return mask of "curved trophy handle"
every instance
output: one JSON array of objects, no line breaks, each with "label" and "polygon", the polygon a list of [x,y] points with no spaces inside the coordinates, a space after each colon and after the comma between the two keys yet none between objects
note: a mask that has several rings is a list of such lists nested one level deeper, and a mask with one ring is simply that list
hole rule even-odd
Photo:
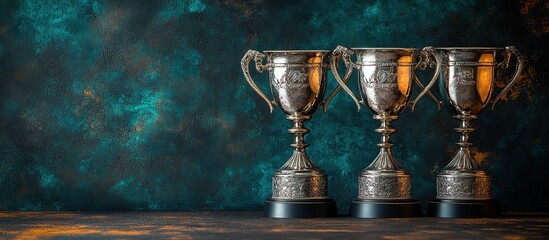
[{"label": "curved trophy handle", "polygon": [[504,53],[505,55],[505,59],[500,63],[498,65],[499,68],[506,69],[509,67],[509,63],[511,58],[511,55],[514,55],[517,59],[517,63],[515,72],[509,84],[507,84],[497,97],[492,101],[492,105],[491,109],[493,110],[498,100],[508,92],[512,86],[513,86],[520,75],[524,67],[525,61],[524,55],[521,54],[520,51],[513,46],[507,46]]},{"label": "curved trophy handle", "polygon": [[[353,68],[352,62],[350,60],[350,56],[353,52],[339,45],[332,53],[330,60],[330,67],[333,75],[339,77],[342,82],[347,83],[352,74]],[[343,87],[339,84],[332,92],[323,104],[323,109],[325,113],[328,106],[331,101],[335,96]],[[338,64],[339,60],[342,56],[345,62],[346,68],[345,74],[342,80],[338,73]]]},{"label": "curved trophy handle", "polygon": [[[443,103],[443,101],[439,100],[430,90],[426,93],[437,105],[437,109],[440,110]],[[421,82],[417,76],[414,76],[414,80],[417,85],[422,89],[425,89],[425,87],[422,82]],[[413,102],[409,103],[412,104],[413,104]]]},{"label": "curved trophy handle", "polygon": [[259,73],[263,72],[268,67],[262,63],[263,58],[266,58],[265,54],[259,52],[254,50],[248,50],[244,56],[241,60],[241,67],[244,75],[246,79],[249,84],[256,92],[268,105],[271,113],[276,105],[276,103],[268,98],[264,92],[256,85],[251,76],[249,72],[249,64],[252,59],[255,61],[256,68]]},{"label": "curved trophy handle", "polygon": [[[435,83],[439,76],[442,60],[440,56],[434,49],[435,48],[428,46],[430,47],[424,47],[420,52],[422,58],[418,64],[418,68],[423,70],[428,67],[432,68],[436,66],[435,72],[433,77],[427,86],[425,86],[422,92],[412,102],[411,110],[414,111],[417,101],[422,98],[425,94],[429,93],[429,96],[434,99],[437,104],[438,111],[441,109],[442,102],[435,97],[430,91],[430,89]],[[417,82],[420,87],[424,87],[423,86],[417,77],[416,78]],[[436,63],[433,63],[431,56],[435,58]]]},{"label": "curved trophy handle", "polygon": [[[339,84],[339,87],[335,89],[328,99],[324,107],[326,108],[327,105],[333,96],[341,89],[348,93],[355,102],[359,111],[361,107],[359,106],[363,101],[359,101],[355,95],[348,87],[346,84],[352,73],[352,70],[357,66],[351,61],[350,57],[354,53],[345,47],[341,46],[337,46],[335,50],[332,52],[332,56],[330,60],[330,64],[332,71],[333,76]],[[347,69],[345,74],[344,79],[341,79],[337,70],[337,64],[342,56],[345,65]]]}]

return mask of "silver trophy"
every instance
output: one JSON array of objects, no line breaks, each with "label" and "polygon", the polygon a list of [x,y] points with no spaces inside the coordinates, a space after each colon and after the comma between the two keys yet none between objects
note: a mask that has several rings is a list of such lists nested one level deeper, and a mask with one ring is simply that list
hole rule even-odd
[{"label": "silver trophy", "polygon": [[[429,214],[433,216],[450,218],[469,217],[493,217],[498,215],[498,205],[491,195],[491,178],[482,168],[470,151],[472,145],[469,141],[469,134],[475,130],[470,124],[471,120],[477,119],[478,115],[485,106],[491,103],[492,110],[498,100],[507,93],[523,70],[525,59],[515,47],[510,46],[505,48],[437,48],[442,60],[442,67],[440,77],[440,88],[441,94],[447,103],[449,109],[461,123],[459,127],[454,129],[461,134],[458,144],[459,150],[451,161],[437,176],[437,198],[429,202]],[[497,68],[504,69],[508,68],[512,54],[517,58],[516,70],[509,84],[491,102]],[[503,54],[503,60],[498,62],[497,57],[500,53]]]},{"label": "silver trophy", "polygon": [[[324,105],[323,101],[326,85],[326,74],[328,69],[329,51],[322,50],[300,51],[296,50],[278,51],[267,51],[263,53],[250,49],[241,60],[242,70],[246,79],[251,86],[267,104],[272,112],[274,106],[278,106],[286,115],[287,119],[293,122],[293,127],[287,131],[295,136],[294,141],[290,146],[294,149],[292,155],[283,166],[272,175],[272,197],[265,202],[264,216],[280,218],[330,217],[338,215],[335,202],[327,196],[327,174],[315,164],[309,157],[305,149],[309,145],[304,142],[304,135],[308,133],[309,129],[305,128],[303,123],[308,120],[319,105]],[[251,59],[255,61],[257,71],[262,72],[268,69],[270,87],[274,100],[270,100],[258,87],[253,80],[249,72],[249,63]],[[266,64],[261,63],[266,59]]]},{"label": "silver trophy", "polygon": [[[412,217],[421,215],[420,203],[411,197],[411,176],[399,163],[391,152],[391,148],[394,144],[390,140],[390,135],[396,131],[390,126],[391,122],[398,119],[398,115],[409,103],[413,81],[417,83],[423,90],[412,103],[412,110],[419,99],[426,94],[432,97],[440,107],[440,102],[429,91],[436,81],[440,67],[440,62],[432,47],[427,47],[422,50],[407,48],[353,48],[352,51],[339,45],[333,53],[331,62],[332,72],[342,88],[349,94],[356,103],[359,110],[362,103],[366,105],[374,115],[374,119],[381,121],[381,126],[374,131],[381,134],[380,152],[370,165],[364,169],[358,179],[358,198],[351,203],[350,216],[365,218]],[[416,68],[425,69],[429,67],[436,67],[435,75],[425,88],[417,78],[414,71]],[[360,101],[345,84],[350,76],[354,67],[358,70],[358,85],[361,96]],[[347,69],[343,79],[337,74],[337,64],[342,57]],[[356,53],[356,63],[352,62],[350,58],[353,53]]]}]

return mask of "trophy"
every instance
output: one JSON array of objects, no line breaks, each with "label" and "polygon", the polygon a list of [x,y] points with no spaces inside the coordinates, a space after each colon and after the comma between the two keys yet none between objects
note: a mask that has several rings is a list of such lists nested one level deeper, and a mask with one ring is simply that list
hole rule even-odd
[{"label": "trophy", "polygon": [[[470,125],[470,121],[476,119],[481,111],[490,101],[496,76],[496,68],[507,69],[513,54],[517,59],[516,71],[509,84],[491,101],[492,109],[500,98],[506,94],[520,75],[525,61],[522,55],[515,47],[509,46],[504,49],[500,48],[437,48],[443,63],[440,78],[440,88],[441,94],[447,103],[449,109],[461,123],[455,130],[461,134],[458,144],[459,150],[448,165],[437,175],[437,197],[429,202],[429,215],[438,217],[455,218],[495,217],[499,214],[498,205],[491,195],[491,179],[474,157],[471,152],[472,143],[469,142],[469,134],[475,129]],[[504,59],[498,63],[496,59],[499,53],[503,53]]]},{"label": "trophy", "polygon": [[[286,118],[293,122],[293,127],[287,131],[295,136],[294,141],[290,146],[294,149],[292,155],[283,166],[272,175],[272,197],[265,201],[264,216],[276,218],[293,218],[326,217],[337,216],[336,202],[327,197],[327,174],[312,161],[305,150],[308,145],[304,141],[304,135],[308,133],[309,129],[305,128],[303,123],[308,120],[319,105],[326,105],[323,101],[326,85],[326,75],[328,68],[329,51],[321,50],[301,51],[297,50],[277,51],[267,51],[263,53],[250,49],[241,60],[241,65],[245,78],[251,86],[267,104],[272,112],[274,106],[278,106],[286,114]],[[274,100],[270,100],[258,87],[252,79],[248,67],[249,63],[253,58],[256,68],[260,73],[265,70],[269,70],[269,83]],[[262,63],[265,58],[267,63]]]},{"label": "trophy", "polygon": [[[334,76],[340,85],[352,98],[356,103],[359,110],[361,104],[365,104],[374,115],[374,119],[381,121],[381,126],[374,131],[381,134],[380,152],[370,165],[364,169],[358,178],[358,198],[351,203],[350,210],[350,215],[354,217],[367,218],[412,217],[421,215],[421,207],[419,201],[412,199],[411,192],[411,176],[399,163],[391,152],[391,148],[394,144],[390,141],[390,135],[396,131],[389,123],[398,119],[398,115],[410,102],[413,110],[418,100],[427,93],[435,100],[440,109],[441,102],[428,91],[437,80],[441,63],[432,47],[427,47],[422,50],[405,48],[352,48],[357,56],[357,63],[352,62],[350,57],[354,52],[339,45],[332,53],[331,65]],[[416,76],[414,70],[418,68],[424,70],[428,67],[436,68],[434,76],[429,84],[424,87]],[[361,96],[360,101],[345,84],[354,68],[358,69],[358,85]],[[412,86],[414,80],[423,90],[414,101],[409,102]],[[337,73],[337,64],[342,57],[347,68],[343,80]]]}]

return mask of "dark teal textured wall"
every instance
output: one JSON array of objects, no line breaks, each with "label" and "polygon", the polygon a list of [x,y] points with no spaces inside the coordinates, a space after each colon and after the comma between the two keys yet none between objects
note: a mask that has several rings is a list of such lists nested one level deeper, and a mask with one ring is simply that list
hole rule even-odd
[{"label": "dark teal textured wall", "polygon": [[[510,1],[491,0],[449,1],[429,0],[415,1],[265,1],[219,1],[197,0],[165,1],[104,1],[92,0],[40,1],[0,1],[0,209],[162,210],[167,209],[196,210],[259,210],[270,193],[271,174],[289,158],[291,137],[285,131],[291,126],[279,110],[270,115],[267,107],[245,82],[238,62],[247,49],[333,49],[339,44],[352,47],[495,46],[515,45],[526,55],[529,62],[518,84],[493,112],[486,109],[473,124],[479,130],[472,135],[477,156],[493,177],[493,193],[501,202],[504,210],[549,210],[549,182],[546,177],[549,166],[548,55],[548,2],[536,0]],[[311,158],[328,172],[331,196],[337,200],[341,210],[345,210],[357,191],[357,175],[376,155],[379,136],[372,131],[379,125],[368,111],[357,112],[351,99],[342,92],[334,100],[327,113],[319,111],[306,125],[313,131],[307,136]],[[398,131],[394,136],[396,156],[413,175],[413,195],[424,202],[435,195],[434,176],[453,156],[458,135],[453,130],[458,124],[447,111],[436,111],[433,102],[424,97],[415,112],[406,109],[394,124]],[[266,89],[267,74],[255,74],[256,80]],[[330,88],[336,85],[330,75]]]}]

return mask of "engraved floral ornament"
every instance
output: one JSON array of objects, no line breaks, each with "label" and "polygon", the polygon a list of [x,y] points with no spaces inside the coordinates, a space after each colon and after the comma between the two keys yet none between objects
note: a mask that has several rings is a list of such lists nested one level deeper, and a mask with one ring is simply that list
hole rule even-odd
[{"label": "engraved floral ornament", "polygon": [[466,86],[469,85],[475,85],[477,84],[476,81],[474,74],[474,69],[462,69],[464,70],[455,73],[453,77],[455,80],[457,84]]},{"label": "engraved floral ornament", "polygon": [[300,88],[309,87],[309,83],[307,81],[308,74],[302,72],[298,70],[290,70],[283,74],[281,78],[274,78],[273,81],[273,85],[277,88]]},{"label": "engraved floral ornament", "polygon": [[368,77],[369,76],[363,76],[364,85],[367,87],[374,88],[391,88],[398,87],[398,85],[395,80],[397,76],[398,75],[394,72],[393,72],[391,68],[387,69],[382,68],[380,69],[375,71],[375,73]]}]

